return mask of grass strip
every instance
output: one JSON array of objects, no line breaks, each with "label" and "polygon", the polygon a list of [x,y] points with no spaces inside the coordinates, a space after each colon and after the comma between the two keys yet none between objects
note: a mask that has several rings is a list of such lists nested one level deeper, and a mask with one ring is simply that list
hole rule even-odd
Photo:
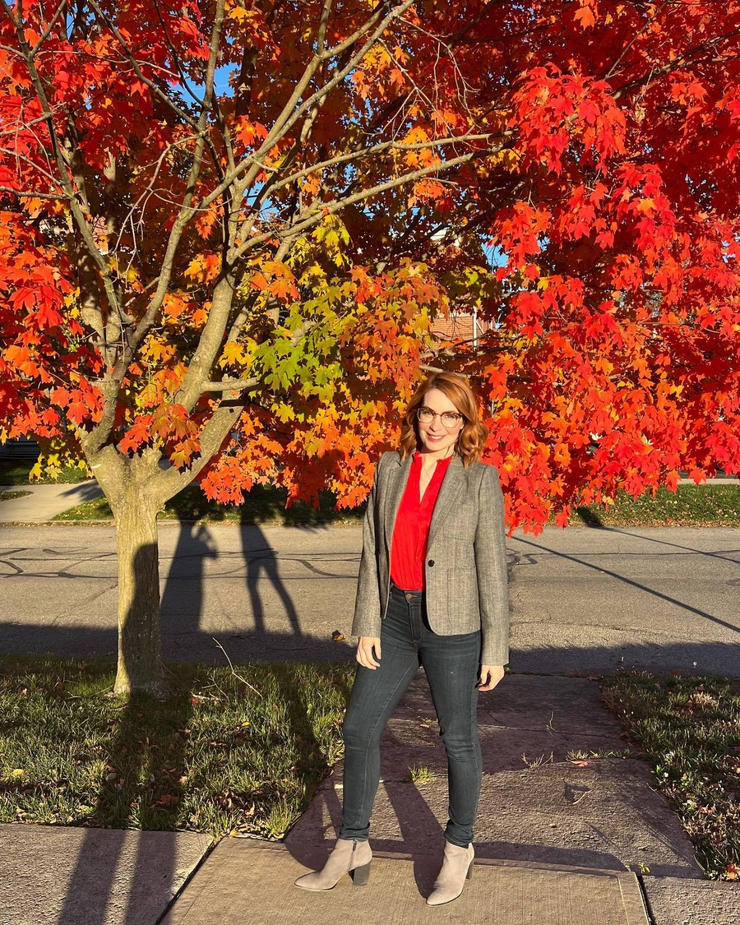
[{"label": "grass strip", "polygon": [[194,665],[167,665],[172,697],[163,702],[139,693],[128,700],[111,696],[115,667],[111,659],[67,659],[32,656],[0,657],[0,821],[163,830],[191,830],[218,836],[240,833],[279,840],[307,807],[313,793],[341,755],[341,723],[351,684],[353,665],[255,663],[233,669]]},{"label": "grass strip", "polygon": [[594,505],[577,508],[571,520],[572,525],[579,523],[589,526],[740,526],[740,484],[710,484],[706,485],[678,484],[676,494],[663,487],[659,488],[654,497],[647,494],[634,498],[624,491],[619,491],[614,503],[605,511],[603,507]]},{"label": "grass strip", "polygon": [[17,490],[19,491],[0,491],[0,501],[17,499],[22,497],[29,496],[33,493],[29,491]]},{"label": "grass strip", "polygon": [[[740,526],[740,485],[680,485],[675,495],[662,487],[654,498],[646,496],[635,499],[622,491],[608,511],[596,506],[578,507],[571,518],[570,526],[608,527],[617,526]],[[275,523],[285,525],[329,523],[360,523],[364,514],[365,504],[352,510],[335,510],[336,497],[330,491],[319,492],[320,506],[318,510],[303,502],[296,502],[286,511],[287,489],[255,486],[241,507],[228,507],[208,501],[197,486],[190,486],[168,503],[160,519],[191,521],[199,523],[227,523],[246,524]],[[78,521],[113,520],[112,513],[105,499],[101,498],[75,506],[53,519],[60,521]]]},{"label": "grass strip", "polygon": [[[35,464],[35,459],[22,458],[18,459],[0,459],[0,485],[29,485],[29,473]],[[90,477],[87,471],[78,467],[66,466],[60,469],[56,477],[44,474],[38,479],[34,479],[32,484],[59,484],[78,483]]]},{"label": "grass strip", "polygon": [[[621,490],[608,510],[598,505],[582,506],[574,509],[569,525],[604,526],[740,526],[740,484],[710,485],[680,484],[676,494],[661,486],[654,497],[646,494],[636,498]],[[353,510],[335,510],[336,496],[330,491],[319,492],[320,508],[299,501],[286,510],[287,489],[255,485],[241,507],[229,507],[208,501],[197,486],[191,485],[168,503],[161,519],[184,520],[205,523],[279,523],[283,524],[352,523],[363,519],[365,504]],[[104,498],[77,505],[54,519],[65,521],[80,521],[113,520],[113,515]],[[27,485],[29,473],[35,461],[27,459],[0,460],[0,485]],[[55,480],[46,475],[39,481],[43,484],[77,482],[87,478],[86,473],[78,468],[66,467]]]},{"label": "grass strip", "polygon": [[693,844],[698,862],[709,878],[725,880],[740,880],[740,679],[655,675],[642,670],[601,678],[603,696],[607,705],[620,719],[632,743],[650,764],[656,786],[668,799]]},{"label": "grass strip", "polygon": [[[286,510],[287,489],[255,485],[242,506],[229,507],[207,499],[198,486],[190,485],[166,504],[160,520],[173,520],[194,521],[198,523],[229,523],[249,525],[264,523],[287,525],[333,523],[359,523],[363,519],[365,504],[360,508],[335,510],[336,498],[331,491],[320,492],[318,509],[303,501],[295,502]],[[82,503],[53,518],[58,521],[81,521],[114,519],[106,499],[100,498],[93,501]]]}]

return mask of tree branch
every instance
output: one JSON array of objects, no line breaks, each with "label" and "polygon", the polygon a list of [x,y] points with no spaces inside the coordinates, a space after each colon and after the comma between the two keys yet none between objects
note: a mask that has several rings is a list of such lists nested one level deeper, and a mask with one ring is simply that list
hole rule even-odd
[{"label": "tree branch", "polygon": [[[314,55],[270,131],[258,149],[239,163],[200,204],[205,207],[212,202],[239,177],[248,172],[246,180],[243,184],[242,189],[250,188],[260,171],[264,169],[262,162],[276,144],[283,139],[300,117],[327,94],[357,66],[371,49],[390,23],[408,9],[415,0],[406,0],[385,17],[366,44],[333,77],[306,100],[297,105],[321,61],[335,56],[338,46],[325,52],[323,56]],[[367,30],[367,24],[377,19],[377,12],[355,33],[353,42]]]},{"label": "tree branch", "polygon": [[239,392],[256,387],[262,383],[260,377],[250,377],[252,378],[241,380],[222,380],[218,382],[204,382],[201,387],[203,393],[212,392]]},{"label": "tree branch", "polygon": [[51,193],[33,190],[18,190],[10,187],[0,186],[0,192],[13,194],[19,197],[27,197],[54,200],[69,200],[69,195],[65,193]]},{"label": "tree branch", "polygon": [[121,381],[135,351],[150,329],[160,309],[168,289],[173,269],[175,256],[186,224],[196,212],[191,206],[197,181],[200,174],[204,144],[205,129],[213,91],[215,72],[219,49],[221,29],[224,18],[224,0],[217,0],[216,12],[207,68],[205,94],[197,127],[198,133],[193,159],[186,186],[186,191],[179,212],[169,236],[156,291],[144,316],[138,324],[129,344],[122,353],[116,365],[113,376],[117,381]]},{"label": "tree branch", "polygon": [[655,78],[664,76],[669,73],[691,66],[697,56],[702,52],[712,48],[722,42],[740,35],[740,26],[726,33],[706,40],[659,68],[652,68],[649,74],[623,85],[615,90],[612,94],[613,99],[618,100],[623,94],[649,83]]},{"label": "tree branch", "polygon": [[36,44],[31,51],[31,57],[34,59],[43,44],[50,34],[59,18],[67,6],[68,0],[61,0],[46,28],[40,36]]},{"label": "tree branch", "polygon": [[[491,149],[473,151],[466,154],[419,170],[385,182],[340,200],[328,203],[323,203],[303,213],[305,218],[298,217],[298,223],[291,226],[285,232],[271,231],[251,237],[229,254],[229,263],[233,264],[246,253],[257,245],[271,239],[294,238],[302,232],[315,226],[327,215],[336,213],[350,205],[367,199],[386,191],[436,173],[458,166],[475,158],[492,155],[506,148],[506,143]],[[500,135],[512,136],[514,132],[505,132]]]}]

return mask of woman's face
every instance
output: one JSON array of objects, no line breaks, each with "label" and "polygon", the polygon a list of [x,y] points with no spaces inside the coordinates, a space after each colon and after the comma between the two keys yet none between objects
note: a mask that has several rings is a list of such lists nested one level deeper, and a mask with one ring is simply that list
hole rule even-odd
[{"label": "woman's face", "polygon": [[417,419],[417,425],[423,449],[441,457],[445,457],[451,454],[451,449],[454,445],[465,423],[464,418],[460,417],[455,425],[447,426],[441,416],[447,412],[461,414],[453,403],[441,390],[434,388],[425,393],[420,409],[427,409],[437,414],[428,422]]}]

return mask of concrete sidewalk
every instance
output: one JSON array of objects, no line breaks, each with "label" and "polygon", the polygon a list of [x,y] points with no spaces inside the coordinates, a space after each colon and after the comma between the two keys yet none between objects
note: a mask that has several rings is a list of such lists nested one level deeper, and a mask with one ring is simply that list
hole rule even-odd
[{"label": "concrete sidewalk", "polygon": [[12,492],[21,491],[31,493],[23,497],[0,501],[0,523],[41,523],[49,521],[55,516],[79,504],[101,497],[104,493],[95,479],[89,479],[82,482],[71,484],[44,484],[0,485],[0,492]]},{"label": "concrete sidewalk", "polygon": [[213,842],[210,836],[185,832],[151,832],[22,824],[0,825],[0,925],[155,925]]},{"label": "concrete sidewalk", "polygon": [[[375,853],[369,885],[356,889],[347,876],[331,891],[312,893],[293,887],[293,880],[306,870],[286,848],[237,839],[220,843],[161,925],[226,925],[248,922],[264,925],[284,925],[289,922],[316,925],[332,922],[354,925],[421,925],[432,922],[463,923],[469,925],[519,925],[527,922],[548,925],[640,925],[649,925],[638,884],[632,873],[564,868],[549,865],[480,860],[460,900],[435,908],[426,905],[424,898],[431,890],[439,866],[434,856],[404,856]],[[304,864],[320,865],[327,854],[316,850],[301,854]]]},{"label": "concrete sidewalk", "polygon": [[[442,922],[492,925],[737,925],[740,885],[704,880],[690,843],[666,800],[652,788],[648,766],[637,757],[623,757],[627,747],[617,722],[601,703],[598,683],[589,679],[519,674],[507,675],[494,691],[481,693],[479,714],[484,776],[476,830],[474,875],[457,901],[434,909],[424,903],[440,865],[447,808],[446,761],[426,681],[421,671],[388,725],[382,743],[382,780],[374,807],[371,836],[374,858],[369,885],[356,889],[346,876],[333,891],[315,894],[297,889],[292,882],[301,872],[321,866],[334,842],[341,811],[341,764],[322,784],[307,810],[280,845],[247,838],[224,839],[207,855],[210,839],[190,833],[149,833],[53,828],[25,825],[0,826],[0,925],[223,925],[343,922],[360,925]],[[428,783],[410,781],[411,767],[427,768]]]},{"label": "concrete sidewalk", "polygon": [[[597,682],[584,679],[522,675],[508,675],[493,692],[481,694],[479,714],[484,774],[475,841],[476,873],[457,902],[433,909],[424,903],[438,869],[443,847],[442,827],[447,815],[446,762],[426,682],[421,672],[388,725],[382,744],[382,781],[374,807],[371,840],[375,858],[369,887],[355,890],[348,877],[328,893],[308,893],[292,886],[297,875],[322,864],[332,846],[341,811],[341,765],[322,785],[308,810],[289,833],[283,846],[236,839],[219,844],[175,903],[161,925],[211,925],[249,920],[262,923],[343,921],[349,923],[464,922],[468,925],[581,925],[649,925],[735,925],[740,891],[733,884],[704,881],[689,841],[664,798],[651,788],[648,767],[636,757],[587,758],[588,753],[625,752],[625,743],[616,720],[601,703]],[[411,783],[408,770],[414,766],[427,768],[434,777],[427,783]]]}]

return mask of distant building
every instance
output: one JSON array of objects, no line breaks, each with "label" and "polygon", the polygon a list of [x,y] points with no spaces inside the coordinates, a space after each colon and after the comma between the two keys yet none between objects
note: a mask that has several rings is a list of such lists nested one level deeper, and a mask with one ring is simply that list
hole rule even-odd
[{"label": "distant building", "polygon": [[436,337],[465,343],[472,347],[477,346],[477,340],[481,335],[495,327],[493,322],[478,318],[476,309],[472,313],[463,311],[451,311],[447,318],[439,316],[434,320],[433,332]]}]

